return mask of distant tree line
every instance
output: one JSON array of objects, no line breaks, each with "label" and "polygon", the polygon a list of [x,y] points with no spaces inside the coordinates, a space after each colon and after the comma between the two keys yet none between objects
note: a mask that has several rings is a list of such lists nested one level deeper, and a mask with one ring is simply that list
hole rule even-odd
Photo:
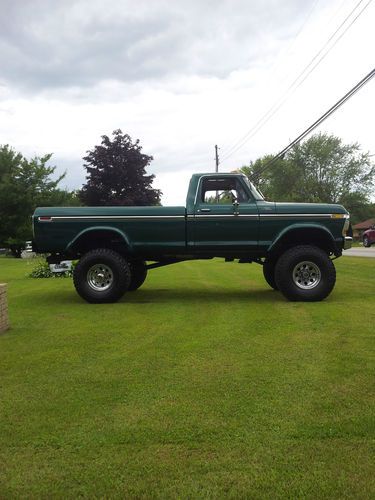
[{"label": "distant tree line", "polygon": [[274,156],[266,155],[240,169],[263,193],[267,199],[274,201],[339,203],[345,206],[351,214],[353,223],[375,216],[375,205],[373,201],[375,196],[375,166],[371,161],[369,153],[362,152],[358,144],[344,144],[341,139],[333,135],[321,133],[313,136],[301,144],[295,146],[284,158],[267,165]]},{"label": "distant tree line", "polygon": [[57,167],[47,165],[51,158],[51,154],[27,159],[8,145],[0,146],[0,245],[9,248],[15,257],[20,257],[21,253],[25,246],[25,241],[30,240],[32,236],[31,231],[31,215],[37,206],[66,205],[74,205],[81,204],[75,191],[70,192],[58,187],[65,176],[65,173],[53,179]]}]

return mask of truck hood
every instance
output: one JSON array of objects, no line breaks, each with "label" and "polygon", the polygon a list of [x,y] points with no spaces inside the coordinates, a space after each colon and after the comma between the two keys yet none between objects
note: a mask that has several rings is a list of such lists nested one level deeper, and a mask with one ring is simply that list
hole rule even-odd
[{"label": "truck hood", "polygon": [[275,209],[276,213],[283,214],[344,214],[348,214],[348,212],[342,205],[336,204],[310,203],[295,203],[275,202]]}]

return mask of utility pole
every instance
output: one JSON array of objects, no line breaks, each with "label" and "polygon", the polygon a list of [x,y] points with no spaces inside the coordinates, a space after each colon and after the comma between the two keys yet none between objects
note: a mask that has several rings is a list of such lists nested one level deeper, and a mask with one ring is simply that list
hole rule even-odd
[{"label": "utility pole", "polygon": [[218,172],[219,162],[218,149],[219,149],[217,145],[215,145],[215,172]]},{"label": "utility pole", "polygon": [[[219,146],[215,145],[215,171],[217,174],[218,170],[219,164],[218,147]],[[219,193],[220,192],[216,191],[215,202],[218,203],[219,203]]]}]

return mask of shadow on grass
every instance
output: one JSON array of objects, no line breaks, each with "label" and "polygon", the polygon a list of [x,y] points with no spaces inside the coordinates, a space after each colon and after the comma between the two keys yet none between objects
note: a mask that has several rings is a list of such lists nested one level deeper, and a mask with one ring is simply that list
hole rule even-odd
[{"label": "shadow on grass", "polygon": [[166,289],[143,289],[132,293],[128,293],[121,299],[120,303],[156,303],[179,302],[193,302],[198,301],[203,303],[214,302],[226,303],[230,301],[247,302],[276,302],[284,300],[281,294],[270,289],[258,290],[222,289],[192,289],[172,288]]},{"label": "shadow on grass", "polygon": [[[201,303],[227,303],[231,301],[251,303],[267,302],[272,303],[286,301],[280,293],[270,289],[258,290],[223,289],[211,290],[197,288],[197,289],[188,288],[190,289],[172,288],[146,289],[141,289],[135,292],[127,292],[118,303],[119,305],[134,304],[151,304],[186,303],[200,302]],[[45,304],[86,304],[84,300],[80,298],[73,288],[70,290],[57,290],[54,292],[45,293],[42,289],[34,293],[30,302],[40,303],[41,299]]]}]

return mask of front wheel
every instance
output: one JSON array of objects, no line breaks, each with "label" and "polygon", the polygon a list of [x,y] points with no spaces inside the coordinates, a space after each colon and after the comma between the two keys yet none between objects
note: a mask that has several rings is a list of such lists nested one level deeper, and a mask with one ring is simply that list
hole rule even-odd
[{"label": "front wheel", "polygon": [[109,303],[118,301],[128,288],[130,283],[131,275],[129,266],[127,262],[121,255],[114,251],[109,249],[102,248],[90,251],[81,258],[74,270],[73,275],[73,280],[77,293],[85,300],[90,303]]},{"label": "front wheel", "polygon": [[333,263],[325,251],[315,246],[303,245],[291,248],[281,255],[276,265],[275,272],[275,280],[279,289],[288,300],[295,301],[320,301],[326,298],[331,292],[334,287],[336,279],[336,271]]},{"label": "front wheel", "polygon": [[363,239],[363,243],[364,247],[370,247],[371,245],[369,240],[367,236],[366,235]]}]

